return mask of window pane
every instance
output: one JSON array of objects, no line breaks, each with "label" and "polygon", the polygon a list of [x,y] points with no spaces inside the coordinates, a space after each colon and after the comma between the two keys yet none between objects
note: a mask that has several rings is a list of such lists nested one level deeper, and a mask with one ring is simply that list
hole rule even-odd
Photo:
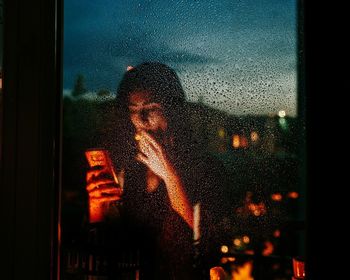
[{"label": "window pane", "polygon": [[104,1],[104,5],[90,1],[66,0],[64,14],[64,81],[62,221],[61,279],[69,279],[75,275],[96,275],[102,279],[144,279],[166,279],[172,275],[184,279],[218,274],[231,275],[233,280],[244,275],[264,279],[292,278],[293,274],[292,258],[302,260],[305,254],[304,208],[305,194],[302,166],[303,122],[297,85],[297,0],[249,1]]}]

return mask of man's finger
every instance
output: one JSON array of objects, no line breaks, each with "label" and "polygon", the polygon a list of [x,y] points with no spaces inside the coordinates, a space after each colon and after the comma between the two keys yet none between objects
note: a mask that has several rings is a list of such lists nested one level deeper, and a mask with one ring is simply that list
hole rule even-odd
[{"label": "man's finger", "polygon": [[87,171],[86,176],[86,182],[88,182],[89,183],[93,178],[98,177],[103,173],[107,172],[106,171],[106,168],[102,169],[99,170],[95,169]]},{"label": "man's finger", "polygon": [[122,191],[121,190],[121,189],[109,186],[104,186],[106,187],[96,188],[90,192],[89,193],[89,197],[92,198],[97,198],[106,195],[108,196],[115,195],[121,196]]},{"label": "man's finger", "polygon": [[87,185],[86,190],[89,192],[91,192],[93,189],[101,187],[102,185],[109,184],[115,184],[115,181],[110,179],[102,179],[100,180],[96,180],[98,181],[91,182]]},{"label": "man's finger", "polygon": [[136,160],[140,162],[146,164],[144,165],[149,166],[148,160],[146,156],[141,153],[138,153],[135,158]]},{"label": "man's finger", "polygon": [[94,199],[97,203],[107,202],[116,201],[120,200],[120,196],[114,195],[116,196],[107,196],[101,197]]},{"label": "man's finger", "polygon": [[139,148],[142,153],[148,157],[152,157],[151,156],[159,153],[146,139],[143,139],[139,141]]},{"label": "man's finger", "polygon": [[142,131],[140,132],[141,136],[141,140],[144,140],[155,148],[157,152],[158,151],[160,152],[162,151],[162,147],[161,146],[152,135],[151,135],[145,131]]}]

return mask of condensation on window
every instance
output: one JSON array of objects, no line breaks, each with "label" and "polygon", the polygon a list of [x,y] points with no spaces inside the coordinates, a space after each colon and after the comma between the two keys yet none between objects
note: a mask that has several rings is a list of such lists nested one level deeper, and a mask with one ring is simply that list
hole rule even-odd
[{"label": "condensation on window", "polygon": [[91,1],[65,0],[64,11],[63,147],[62,198],[62,240],[61,271],[62,279],[69,279],[75,274],[124,279],[142,279],[142,275],[167,278],[171,273],[181,279],[202,273],[215,279],[248,279],[275,279],[296,277],[296,264],[301,271],[305,251],[305,197],[300,170],[303,119],[299,115],[297,79],[297,0],[177,1],[107,1],[103,3]]}]

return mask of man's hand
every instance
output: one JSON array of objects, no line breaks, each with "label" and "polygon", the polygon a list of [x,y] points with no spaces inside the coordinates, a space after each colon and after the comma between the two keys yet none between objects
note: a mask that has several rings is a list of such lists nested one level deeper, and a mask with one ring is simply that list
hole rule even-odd
[{"label": "man's hand", "polygon": [[170,162],[164,149],[161,144],[158,143],[155,138],[145,131],[141,131],[139,134],[140,136],[138,142],[138,146],[139,152],[136,157],[136,159],[146,165],[152,172],[165,181],[170,178],[174,176],[173,171],[173,166]]},{"label": "man's hand", "polygon": [[139,152],[136,157],[137,160],[145,164],[150,170],[164,181],[170,201],[172,208],[181,216],[191,229],[193,229],[193,210],[187,196],[181,179],[176,170],[168,158],[165,149],[148,133],[142,130],[138,143]]},{"label": "man's hand", "polygon": [[117,187],[115,181],[111,178],[108,177],[105,168],[100,170],[91,170],[87,172],[86,177],[86,183],[87,181],[86,189],[88,193],[89,199],[89,219],[90,223],[99,222],[103,221],[104,217],[104,214],[109,202],[117,201],[121,199],[122,192],[121,188]]}]

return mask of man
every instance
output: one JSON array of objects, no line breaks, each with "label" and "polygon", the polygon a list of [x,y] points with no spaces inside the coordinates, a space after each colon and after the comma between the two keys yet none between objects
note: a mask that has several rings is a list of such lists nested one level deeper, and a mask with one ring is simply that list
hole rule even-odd
[{"label": "man", "polygon": [[187,121],[185,93],[175,72],[166,65],[158,63],[144,63],[126,72],[118,88],[117,102],[118,110],[123,113],[121,129],[118,130],[119,152],[114,161],[119,171],[119,182],[122,188],[111,188],[112,180],[102,176],[105,170],[90,170],[87,175],[87,190],[89,195],[90,215],[90,222],[102,222],[106,217],[106,202],[123,201],[122,215],[125,222],[123,229],[132,240],[138,244],[144,257],[149,259],[144,267],[146,279],[204,279],[194,263],[194,244],[199,244],[197,254],[201,256],[201,263],[205,268],[206,278],[209,278],[209,266],[216,263],[222,237],[222,222],[227,209],[223,195],[225,173],[221,165],[212,158],[201,151],[192,138]]}]

